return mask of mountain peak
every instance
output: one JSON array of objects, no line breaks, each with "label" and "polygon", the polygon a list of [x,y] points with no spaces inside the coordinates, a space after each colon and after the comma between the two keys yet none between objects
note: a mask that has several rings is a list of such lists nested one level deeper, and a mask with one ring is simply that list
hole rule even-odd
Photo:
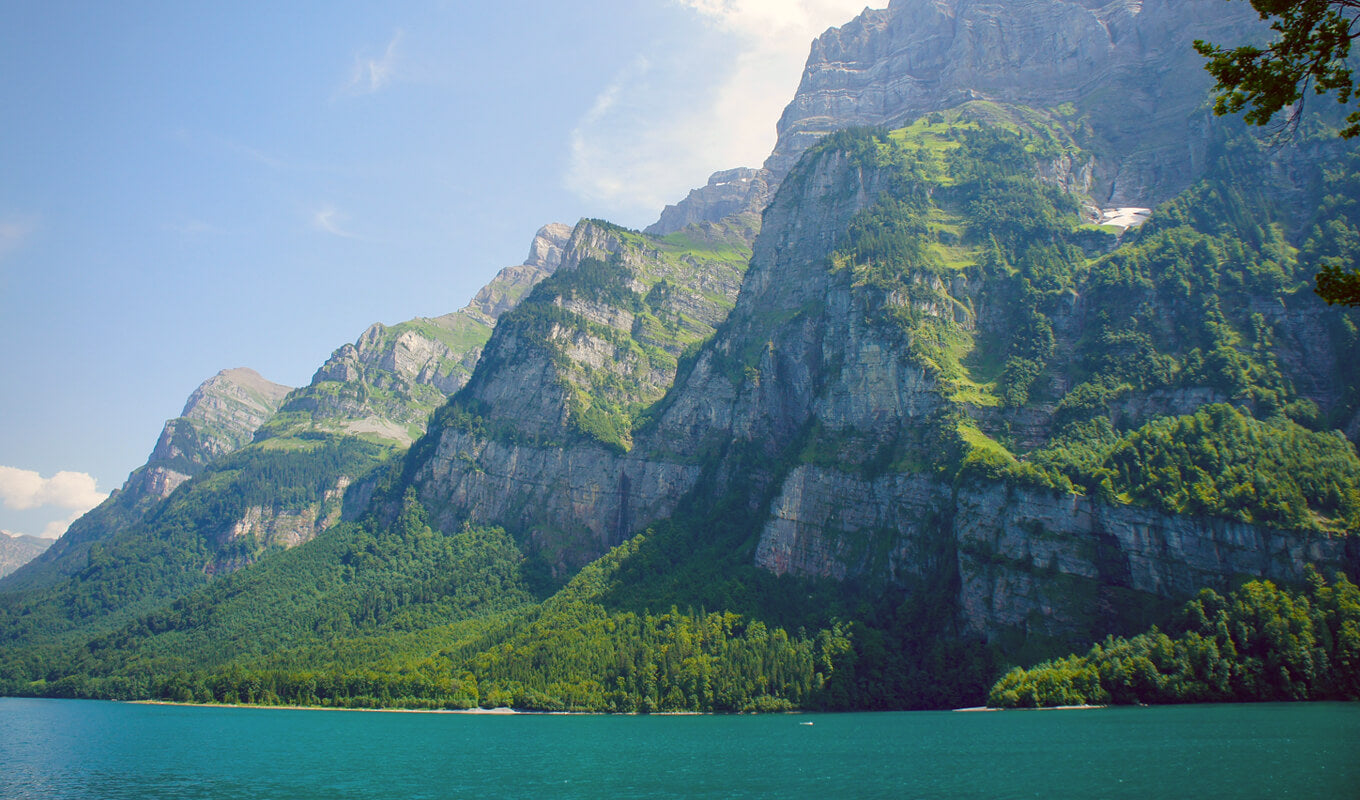
[{"label": "mountain peak", "polygon": [[854,126],[899,126],[921,115],[977,100],[1063,110],[1086,127],[1104,157],[1097,164],[1093,194],[1102,204],[1151,206],[1185,188],[1202,167],[1202,154],[1185,143],[1208,124],[1205,94],[1212,83],[1191,45],[1193,40],[1242,41],[1261,28],[1249,5],[1205,0],[1023,0],[1011,3],[978,3],[967,0],[897,0],[884,10],[865,10],[860,16],[814,40],[797,94],[778,121],[778,143],[764,167],[781,180],[804,150],[831,131]]}]

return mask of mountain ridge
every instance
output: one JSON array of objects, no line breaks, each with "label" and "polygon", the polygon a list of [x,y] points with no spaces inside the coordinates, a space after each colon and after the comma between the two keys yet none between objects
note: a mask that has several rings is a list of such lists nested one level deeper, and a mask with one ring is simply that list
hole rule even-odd
[{"label": "mountain ridge", "polygon": [[[1032,1],[1005,16],[995,3],[895,3],[820,38],[783,127],[774,170],[725,172],[664,213],[653,234],[583,219],[560,248],[560,264],[501,315],[464,384],[445,401],[408,451],[400,441],[282,426],[184,485],[138,546],[184,548],[186,569],[159,584],[135,543],[93,551],[71,595],[0,594],[0,680],[7,691],[376,705],[506,705],[559,710],[935,707],[976,702],[1010,659],[1052,655],[1109,633],[1131,633],[1205,586],[1224,589],[1245,577],[1306,581],[1311,568],[1360,570],[1360,458],[1354,444],[1360,389],[1346,356],[1360,343],[1356,311],[1324,307],[1309,292],[1308,269],[1359,228],[1360,158],[1319,119],[1286,148],[1272,148],[1234,120],[1212,120],[1203,107],[1202,81],[1192,56],[1145,75],[1131,95],[1126,74],[1200,29],[1248,35],[1255,28],[1213,14],[1206,3]],[[1038,107],[983,96],[980,67],[1031,74],[1047,49],[1064,55],[1053,81],[1098,59],[1125,59]],[[180,520],[199,518],[210,497],[242,508],[326,509],[326,528],[285,550],[214,513],[195,540]],[[363,358],[426,374],[421,355],[375,328]],[[1155,207],[1137,228],[1101,225],[1101,208],[1128,199]],[[123,617],[100,607],[95,592],[147,576]],[[13,641],[49,648],[39,670]],[[71,647],[42,638],[48,619]]]}]

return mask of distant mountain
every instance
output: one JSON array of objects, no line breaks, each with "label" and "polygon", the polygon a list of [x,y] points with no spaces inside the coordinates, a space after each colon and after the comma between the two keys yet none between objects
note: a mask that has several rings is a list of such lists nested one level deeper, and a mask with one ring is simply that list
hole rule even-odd
[{"label": "distant mountain", "polygon": [[46,585],[85,568],[89,545],[112,536],[147,515],[178,487],[218,459],[248,444],[261,424],[275,413],[290,388],[268,381],[249,368],[226,369],[203,383],[190,395],[180,416],[166,422],[146,464],[132,471],[122,487],[100,505],[72,523],[65,534],[25,569],[2,585],[18,589]]},{"label": "distant mountain", "polygon": [[524,264],[503,268],[463,309],[439,317],[414,319],[391,327],[375,323],[352,344],[340,346],[318,370],[309,385],[290,393],[274,416],[258,432],[261,439],[311,431],[355,436],[405,447],[423,432],[430,414],[467,381],[498,318],[558,267],[571,229],[564,225],[552,224],[538,230]]},{"label": "distant mountain", "polygon": [[42,553],[51,545],[53,540],[21,534],[13,534],[6,531],[0,531],[0,577],[6,576]]}]

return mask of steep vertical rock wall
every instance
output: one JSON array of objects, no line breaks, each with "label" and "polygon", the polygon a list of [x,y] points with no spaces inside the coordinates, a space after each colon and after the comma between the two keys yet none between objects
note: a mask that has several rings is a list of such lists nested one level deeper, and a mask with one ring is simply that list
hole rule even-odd
[{"label": "steep vertical rock wall", "polygon": [[1262,27],[1248,4],[1201,0],[1022,0],[1006,3],[965,0],[894,0],[886,10],[868,10],[846,25],[828,31],[814,42],[798,92],[779,120],[779,141],[765,166],[777,179],[789,170],[801,152],[829,131],[856,125],[899,125],[928,112],[950,108],[972,98],[1049,108],[1063,107],[1087,128],[1094,149],[1102,154],[1095,173],[1097,201],[1110,204],[1151,206],[1183,189],[1202,168],[1203,130],[1209,123],[1204,94],[1212,84],[1191,44],[1196,39],[1235,44],[1260,35]]},{"label": "steep vertical rock wall", "polygon": [[911,587],[946,575],[956,575],[961,618],[969,631],[993,640],[1002,637],[1036,637],[1079,643],[1113,630],[1134,630],[1148,623],[1138,614],[1209,586],[1226,591],[1239,579],[1258,576],[1295,584],[1304,580],[1304,564],[1354,570],[1360,560],[1360,549],[1345,538],[1285,531],[1216,518],[1176,515],[1030,487],[969,483],[957,487],[924,475],[891,474],[868,479],[833,468],[803,465],[793,470],[783,483],[759,538],[755,563],[776,573],[850,581],[881,581]]}]

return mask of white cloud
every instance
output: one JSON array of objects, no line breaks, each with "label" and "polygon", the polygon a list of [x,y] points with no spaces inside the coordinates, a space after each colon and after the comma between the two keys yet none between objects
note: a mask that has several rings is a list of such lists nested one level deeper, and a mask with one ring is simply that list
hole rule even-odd
[{"label": "white cloud", "polygon": [[54,506],[83,512],[101,503],[108,495],[97,490],[95,479],[88,474],[70,471],[60,471],[50,478],[42,478],[38,472],[0,465],[0,499],[9,509],[22,510],[45,506]]},{"label": "white cloud", "polygon": [[830,27],[846,23],[864,8],[864,0],[671,0],[695,14],[712,35],[706,43],[688,43],[683,47],[655,48],[653,60],[639,60],[620,71],[578,123],[571,136],[571,161],[565,177],[567,186],[582,197],[605,205],[611,213],[654,215],[666,203],[680,199],[688,189],[701,184],[713,170],[739,166],[759,166],[775,144],[775,122],[796,91],[812,40]]},{"label": "white cloud", "polygon": [[848,21],[865,8],[865,0],[674,0],[677,4],[690,9],[724,29],[748,37],[769,41],[774,49],[789,49],[792,37],[804,37],[802,51],[806,53],[808,42],[829,27],[838,26]]},{"label": "white cloud", "polygon": [[49,538],[58,538],[73,521],[106,499],[109,494],[98,491],[95,479],[86,473],[61,471],[49,478],[43,478],[38,472],[0,465],[0,502],[7,508],[17,511],[49,507],[67,510],[71,512],[60,519],[49,522],[40,535]]},{"label": "white cloud", "polygon": [[73,523],[88,511],[88,510],[74,512],[65,518],[51,521],[46,524],[41,532],[37,535],[42,538],[56,539],[61,537]]},{"label": "white cloud", "polygon": [[389,84],[397,72],[398,48],[404,33],[398,29],[389,41],[381,55],[356,54],[353,62],[348,80],[340,91],[341,95],[355,96],[375,93]]}]

